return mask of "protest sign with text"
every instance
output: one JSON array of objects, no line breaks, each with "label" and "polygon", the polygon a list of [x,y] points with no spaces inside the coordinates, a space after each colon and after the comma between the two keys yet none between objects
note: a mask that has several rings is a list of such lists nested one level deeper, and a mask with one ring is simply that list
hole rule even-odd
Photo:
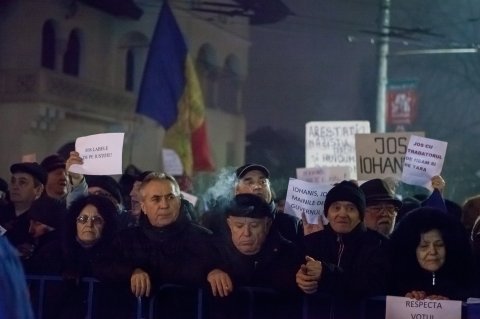
[{"label": "protest sign with text", "polygon": [[411,135],[424,136],[424,132],[417,132],[413,133],[405,132],[398,132],[396,133],[386,133],[356,134],[355,137],[357,168],[357,176],[358,180],[368,180],[376,178],[382,178],[392,177],[398,179],[401,177],[403,165],[409,139]]},{"label": "protest sign with text", "polygon": [[432,300],[428,299],[418,300],[404,297],[386,296],[386,319],[402,319],[406,318],[417,319],[461,319],[461,315],[462,301],[448,300]]},{"label": "protest sign with text", "polygon": [[337,167],[324,167],[302,168],[297,168],[296,173],[297,179],[313,183],[322,184],[331,184],[351,179],[350,176],[350,168],[347,166],[339,166]]},{"label": "protest sign with text", "polygon": [[409,184],[422,186],[431,189],[431,179],[433,176],[440,175],[442,170],[448,142],[441,141],[413,135],[410,138],[405,158],[401,181],[405,183]]},{"label": "protest sign with text", "polygon": [[69,170],[75,173],[91,175],[111,175],[122,174],[122,161],[123,147],[124,133],[105,133],[81,137],[77,138],[75,144],[75,150],[79,153],[83,160],[83,165],[73,164]]},{"label": "protest sign with text", "polygon": [[351,170],[351,178],[356,179],[355,135],[359,133],[370,133],[370,123],[367,121],[321,121],[317,122],[308,122],[306,125],[306,168],[317,167],[348,166]]},{"label": "protest sign with text", "polygon": [[325,197],[328,192],[332,187],[333,185],[312,183],[297,179],[291,178],[289,180],[284,212],[288,214],[301,218],[302,218],[302,213],[305,214],[306,219],[309,224],[318,224],[319,220],[325,223],[324,215],[323,213]]}]

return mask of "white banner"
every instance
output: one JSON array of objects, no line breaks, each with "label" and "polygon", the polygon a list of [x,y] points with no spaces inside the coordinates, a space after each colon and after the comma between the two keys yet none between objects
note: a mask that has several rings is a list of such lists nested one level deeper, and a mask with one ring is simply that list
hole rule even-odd
[{"label": "white banner", "polygon": [[322,184],[332,184],[346,180],[350,180],[350,168],[347,166],[340,166],[336,167],[324,167],[302,168],[296,168],[296,174],[297,178],[301,180],[313,183]]}]

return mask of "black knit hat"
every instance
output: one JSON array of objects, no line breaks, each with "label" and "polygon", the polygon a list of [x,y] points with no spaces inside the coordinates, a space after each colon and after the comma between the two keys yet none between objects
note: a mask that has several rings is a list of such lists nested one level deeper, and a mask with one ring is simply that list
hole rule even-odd
[{"label": "black knit hat", "polygon": [[48,196],[42,196],[33,202],[29,210],[29,218],[51,227],[54,228],[58,228],[66,214],[66,209],[65,204],[61,201],[55,199]]},{"label": "black knit hat", "polygon": [[337,201],[347,201],[353,203],[357,208],[359,212],[361,220],[363,220],[366,204],[365,196],[363,192],[355,183],[348,181],[342,181],[342,182],[333,187],[327,194],[324,204],[324,210],[325,216],[327,216],[329,207],[333,203]]},{"label": "black knit hat", "polygon": [[394,193],[386,183],[386,182],[381,179],[373,179],[367,181],[360,186],[360,188],[363,192],[365,196],[366,200],[366,205],[368,206],[377,204],[380,202],[388,202],[394,205],[398,210],[402,206],[402,202],[396,198]]},{"label": "black knit hat", "polygon": [[47,171],[45,172],[50,172],[55,170],[59,168],[61,168],[65,169],[65,159],[60,156],[56,154],[52,154],[54,155],[50,155],[43,159],[41,163],[39,164]]},{"label": "black knit hat", "polygon": [[273,217],[273,211],[269,205],[259,196],[252,194],[238,194],[231,200],[227,209],[226,210],[226,215],[229,216],[245,217],[256,218]]},{"label": "black knit hat", "polygon": [[46,184],[47,176],[47,172],[44,170],[42,166],[35,162],[31,163],[27,162],[23,162],[21,163],[16,163],[12,165],[11,164],[10,171],[12,174],[20,172],[29,174],[39,181],[40,183],[44,185]]}]

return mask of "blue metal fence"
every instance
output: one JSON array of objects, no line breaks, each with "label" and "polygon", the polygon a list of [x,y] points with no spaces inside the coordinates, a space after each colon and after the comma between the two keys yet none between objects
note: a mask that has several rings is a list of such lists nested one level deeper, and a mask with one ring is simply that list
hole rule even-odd
[{"label": "blue metal fence", "polygon": [[[131,309],[132,318],[141,319],[168,318],[168,315],[161,315],[165,303],[161,307],[157,306],[162,303],[162,298],[166,296],[170,298],[174,294],[184,297],[194,305],[193,310],[187,318],[196,319],[209,319],[209,315],[205,308],[209,298],[205,298],[207,293],[202,289],[194,289],[178,285],[166,284],[158,288],[155,295],[149,298],[137,298],[132,304],[134,309]],[[331,297],[326,296],[320,297],[304,296],[300,303],[298,318],[304,319],[321,318],[339,318]],[[27,275],[27,281],[30,288],[32,299],[32,306],[37,319],[46,319],[44,307],[48,285],[62,282],[62,277],[58,276]],[[256,308],[262,297],[277,294],[274,290],[256,287],[236,287],[237,293],[243,294],[241,314],[242,318],[249,319],[264,318],[259,316]],[[385,296],[380,296],[359,302],[358,310],[352,318],[367,319],[383,319],[385,315]],[[78,284],[83,286],[81,290],[83,294],[82,298],[86,301],[84,311],[86,319],[96,319],[95,314],[96,301],[95,294],[99,281],[93,278],[82,278]],[[462,319],[480,319],[480,304],[463,304]]]}]

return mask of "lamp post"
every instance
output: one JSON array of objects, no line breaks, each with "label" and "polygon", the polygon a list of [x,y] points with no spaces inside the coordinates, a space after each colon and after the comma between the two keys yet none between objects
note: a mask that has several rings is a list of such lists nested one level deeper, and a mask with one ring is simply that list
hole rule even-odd
[{"label": "lamp post", "polygon": [[383,0],[381,10],[381,28],[380,32],[381,34],[378,47],[378,73],[377,96],[376,121],[376,133],[384,133],[386,129],[386,90],[388,78],[388,60],[387,60],[389,52],[389,37],[390,15],[390,0]]}]

